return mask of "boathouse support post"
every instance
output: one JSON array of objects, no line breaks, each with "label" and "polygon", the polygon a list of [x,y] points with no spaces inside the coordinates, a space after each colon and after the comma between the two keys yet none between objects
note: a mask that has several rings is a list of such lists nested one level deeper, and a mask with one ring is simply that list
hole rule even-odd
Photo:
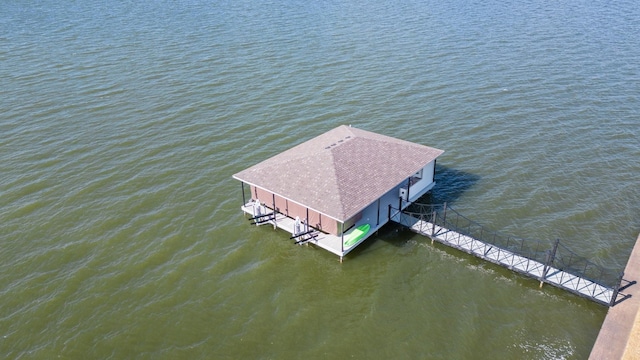
[{"label": "boathouse support post", "polygon": [[380,197],[377,201],[377,213],[376,226],[379,226],[380,218]]},{"label": "boathouse support post", "polygon": [[411,182],[411,178],[410,176],[407,180],[407,197],[406,201],[410,203],[410,192]]},{"label": "boathouse support post", "polygon": [[309,210],[310,209],[306,208],[306,229],[304,230],[309,231]]},{"label": "boathouse support post", "polygon": [[273,213],[273,222],[274,230],[277,229],[276,218],[276,207],[275,198],[275,194],[272,194]]},{"label": "boathouse support post", "polygon": [[[343,222],[341,223],[340,224],[341,242],[341,252],[344,253],[344,224]],[[341,263],[342,261],[342,255],[341,257]]]},{"label": "boathouse support post", "polygon": [[241,182],[242,194],[243,205],[242,203],[243,207],[246,203],[245,195],[244,182]]},{"label": "boathouse support post", "polygon": [[544,281],[545,280],[550,267],[553,262],[555,258],[555,256],[559,243],[560,239],[556,239],[556,240],[552,249],[548,251],[547,252],[547,260],[543,269],[543,271],[542,275],[540,279],[540,289],[543,285]]},{"label": "boathouse support post", "polygon": [[438,159],[434,159],[433,174],[432,178],[432,182],[436,183],[435,182],[436,168],[437,160]]}]

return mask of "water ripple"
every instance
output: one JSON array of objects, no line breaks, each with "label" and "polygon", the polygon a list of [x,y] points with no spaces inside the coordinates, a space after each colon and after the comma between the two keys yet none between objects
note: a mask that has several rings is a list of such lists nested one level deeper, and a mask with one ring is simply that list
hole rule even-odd
[{"label": "water ripple", "polygon": [[249,225],[239,210],[242,195],[232,174],[343,123],[447,150],[438,163],[443,168],[433,198],[448,198],[459,211],[498,230],[527,238],[558,239],[605,266],[623,267],[639,228],[636,176],[640,170],[637,122],[638,111],[638,9],[631,1],[552,4],[534,0],[517,3],[409,2],[398,4],[362,2],[283,3],[246,1],[94,4],[84,3],[0,3],[0,263],[0,355],[9,358],[131,358],[205,358],[360,357],[525,358],[586,358],[605,312],[601,307],[552,289],[539,292],[537,285],[439,246],[415,246],[413,235],[390,228],[342,264],[322,250],[292,245],[285,233]]}]

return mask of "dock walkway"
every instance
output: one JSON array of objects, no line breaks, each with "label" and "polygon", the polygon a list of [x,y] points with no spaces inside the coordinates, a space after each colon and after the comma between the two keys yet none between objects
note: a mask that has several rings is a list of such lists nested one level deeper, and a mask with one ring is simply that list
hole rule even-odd
[{"label": "dock walkway", "polygon": [[[481,240],[464,233],[453,230],[429,221],[429,216],[418,217],[409,213],[397,211],[390,219],[407,227],[417,233],[428,237],[432,240],[457,249],[538,280],[542,283],[546,283],[568,291],[607,306],[612,306],[618,298],[618,290],[622,275],[620,274],[619,279],[614,281],[614,285],[608,285],[601,281],[596,281],[578,272],[555,266],[553,261],[556,256],[557,242],[552,250],[546,251],[546,260],[539,261],[532,256],[524,256],[506,246],[501,246]],[[585,271],[590,264],[584,264]],[[524,246],[518,243],[518,247]]]}]

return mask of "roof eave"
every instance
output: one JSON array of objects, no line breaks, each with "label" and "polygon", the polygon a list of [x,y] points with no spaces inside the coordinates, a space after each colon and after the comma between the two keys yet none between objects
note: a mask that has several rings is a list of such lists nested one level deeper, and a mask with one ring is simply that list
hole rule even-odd
[{"label": "roof eave", "polygon": [[286,200],[289,201],[325,216],[342,223],[343,223],[349,218],[343,219],[339,219],[338,217],[328,214],[325,212],[321,211],[292,199],[278,193],[274,191],[242,179],[238,177],[235,174],[231,176],[235,179],[247,184],[261,189],[265,191],[269,192]]}]

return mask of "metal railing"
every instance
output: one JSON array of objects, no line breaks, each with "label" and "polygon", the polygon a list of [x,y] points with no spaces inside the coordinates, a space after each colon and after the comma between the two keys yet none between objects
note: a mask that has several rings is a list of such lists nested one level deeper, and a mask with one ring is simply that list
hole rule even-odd
[{"label": "metal railing", "polygon": [[558,240],[551,242],[532,239],[519,238],[492,230],[471,220],[445,204],[414,204],[402,211],[390,206],[389,211],[389,218],[405,226],[410,227],[421,220],[420,224],[431,223],[431,229],[418,229],[422,232],[434,237],[439,235],[439,231],[452,231],[459,234],[457,241],[467,241],[471,238],[503,251],[544,264],[544,271],[539,281],[544,281],[550,269],[553,268],[611,289],[613,293],[609,306],[614,306],[622,282],[623,271],[614,269],[606,268],[593,262],[571,250]]}]

